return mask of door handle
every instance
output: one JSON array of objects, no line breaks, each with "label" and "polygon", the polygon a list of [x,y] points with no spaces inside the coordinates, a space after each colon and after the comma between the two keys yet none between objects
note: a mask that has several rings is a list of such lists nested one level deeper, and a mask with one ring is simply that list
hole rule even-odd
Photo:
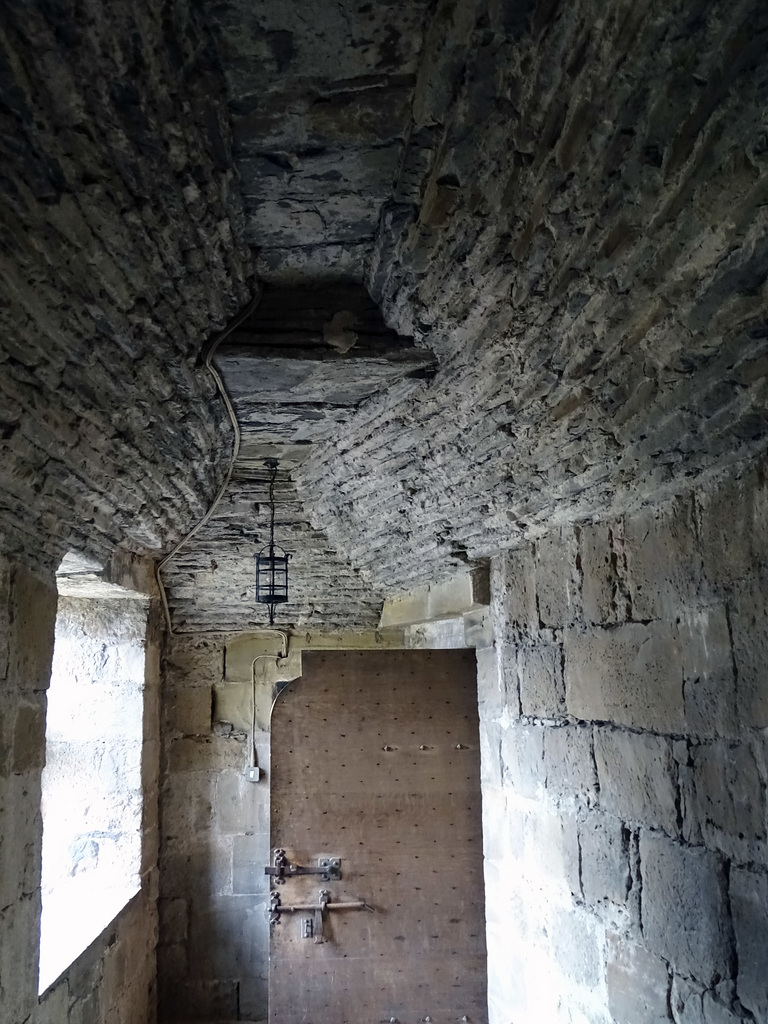
[{"label": "door handle", "polygon": [[327,890],[320,890],[317,903],[310,903],[283,905],[279,893],[273,892],[270,897],[270,924],[278,924],[283,913],[309,912],[313,915],[312,928],[302,928],[302,935],[306,938],[313,937],[315,942],[319,944],[324,942],[324,916],[326,912],[335,911],[360,909],[374,912],[374,908],[364,901],[348,901],[332,902],[330,894]]},{"label": "door handle", "polygon": [[304,875],[319,875],[324,881],[341,880],[341,859],[324,856],[319,857],[317,866],[307,866],[291,863],[288,859],[284,849],[275,849],[274,854],[274,863],[264,869],[266,875],[274,877],[276,884],[283,884],[288,877]]}]

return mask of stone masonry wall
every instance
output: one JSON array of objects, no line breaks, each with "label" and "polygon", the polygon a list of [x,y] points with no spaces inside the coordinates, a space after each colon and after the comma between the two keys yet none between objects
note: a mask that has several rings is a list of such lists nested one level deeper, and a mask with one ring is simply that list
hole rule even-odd
[{"label": "stone masonry wall", "polygon": [[[268,901],[269,885],[263,869],[269,862],[269,775],[254,784],[245,777],[249,756],[246,732],[213,721],[213,688],[224,679],[224,639],[174,638],[166,652],[163,685],[163,723],[158,978],[161,1021],[258,1021],[267,1017]],[[268,769],[269,733],[259,732],[256,738],[258,764]]]},{"label": "stone masonry wall", "polygon": [[249,300],[253,290],[251,255],[243,240],[244,223],[236,176],[231,166],[229,118],[223,84],[199,11],[182,0],[166,3],[82,4],[67,0],[39,5],[10,0],[0,10],[0,215],[2,244],[0,330],[0,547],[30,562],[57,562],[68,547],[107,558],[116,542],[138,551],[157,550],[185,533],[202,515],[221,481],[232,442],[230,422],[212,380],[198,360],[206,340]]},{"label": "stone masonry wall", "polygon": [[768,241],[766,102],[768,95],[768,8],[758,0],[465,0],[439,0],[432,11],[413,101],[412,127],[393,202],[384,207],[368,282],[390,325],[424,342],[439,356],[439,372],[417,390],[402,384],[362,404],[340,434],[319,445],[296,479],[315,526],[325,529],[331,543],[384,592],[404,591],[461,570],[466,562],[521,543],[557,524],[621,512],[687,489],[692,478],[764,450],[768,439],[766,360]]},{"label": "stone masonry wall", "polygon": [[495,556],[491,570],[497,647],[479,652],[491,1024],[717,1024],[768,1020],[768,844],[766,796],[768,777],[768,481],[764,462],[659,507],[599,523],[554,529],[536,541]]},{"label": "stone masonry wall", "polygon": [[[157,627],[151,625],[147,638],[142,769],[144,804],[142,823],[142,889],[123,912],[38,1001],[38,973],[42,823],[40,807],[42,769],[44,765],[46,693],[50,677],[57,599],[55,580],[38,576],[5,558],[0,558],[0,1017],[4,1024],[151,1024],[155,1019],[155,988],[156,901],[159,650]],[[158,623],[158,608],[152,608],[150,622]]]}]

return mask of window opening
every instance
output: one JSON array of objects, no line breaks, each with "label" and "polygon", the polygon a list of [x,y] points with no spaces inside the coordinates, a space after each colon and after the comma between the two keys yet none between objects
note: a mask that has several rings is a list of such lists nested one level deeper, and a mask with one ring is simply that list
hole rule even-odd
[{"label": "window opening", "polygon": [[140,888],[142,793],[141,765],[148,597],[100,581],[89,567],[67,556],[57,575],[59,598],[46,722],[46,763],[42,778],[43,838],[39,992],[43,992],[90,945]]}]

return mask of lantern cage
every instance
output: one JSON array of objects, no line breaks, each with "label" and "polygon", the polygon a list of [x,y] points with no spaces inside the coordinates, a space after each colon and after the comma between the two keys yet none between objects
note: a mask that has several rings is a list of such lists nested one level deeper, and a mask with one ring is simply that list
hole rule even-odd
[{"label": "lantern cage", "polygon": [[278,465],[278,459],[270,458],[264,463],[270,472],[269,485],[270,531],[269,544],[261,549],[256,556],[256,602],[269,606],[269,624],[274,626],[274,617],[275,605],[288,602],[288,563],[290,556],[284,549],[274,543],[275,517],[275,507],[274,488]]},{"label": "lantern cage", "polygon": [[272,605],[288,602],[288,563],[290,556],[279,546],[270,544],[262,549],[256,556],[256,602]]}]

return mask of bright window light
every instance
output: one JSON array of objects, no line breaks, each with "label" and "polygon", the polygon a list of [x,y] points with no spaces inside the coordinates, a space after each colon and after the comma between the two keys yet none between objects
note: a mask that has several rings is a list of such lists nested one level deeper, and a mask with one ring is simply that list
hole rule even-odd
[{"label": "bright window light", "polygon": [[97,596],[81,596],[83,589],[71,589],[60,581],[54,652],[46,722],[46,764],[42,779],[43,844],[39,992],[43,992],[92,943],[140,887],[142,791],[141,768],[147,598],[100,582]]}]

